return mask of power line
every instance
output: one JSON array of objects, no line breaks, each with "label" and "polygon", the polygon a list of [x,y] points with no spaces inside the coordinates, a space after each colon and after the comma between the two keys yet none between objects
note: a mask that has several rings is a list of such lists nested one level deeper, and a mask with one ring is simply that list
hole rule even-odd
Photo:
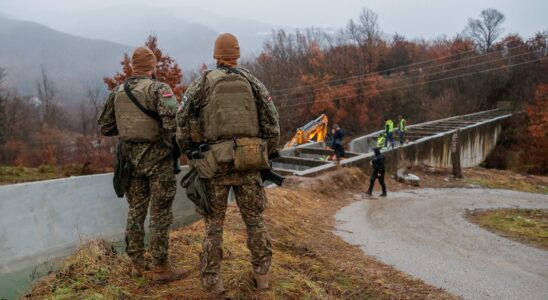
[{"label": "power line", "polygon": [[[462,58],[457,60],[452,61],[421,68],[408,71],[408,75],[411,73],[419,71],[423,71],[435,68],[468,60],[477,59],[487,56],[497,54],[500,52],[515,50],[521,48],[530,46],[526,44],[523,45],[487,53],[475,56]],[[386,72],[386,70],[381,70],[379,71],[371,72],[358,75],[351,76],[339,79],[320,83],[305,85],[297,87],[286,89],[284,90],[298,90],[300,89],[321,86],[326,86],[332,83],[340,82],[349,80],[353,79],[357,79],[356,83],[362,80],[366,80],[373,75]],[[277,97],[282,97],[290,95],[297,92],[290,92],[279,94],[275,94],[277,91],[273,91],[271,94]],[[406,66],[399,66],[402,68]],[[361,79],[360,77],[365,77]]]},{"label": "power line", "polygon": [[[528,52],[514,55],[509,57],[505,57],[496,59],[475,64],[463,66],[451,69],[444,70],[432,73],[426,74],[425,76],[431,76],[455,71],[457,70],[470,68],[499,61],[509,59],[534,53],[536,51],[530,51]],[[347,86],[342,89],[336,92],[344,92],[349,91],[357,88],[352,86]],[[420,75],[416,76],[417,77],[412,77],[412,75],[408,75],[408,77],[399,79],[400,81],[404,81],[411,80],[419,78]],[[279,101],[284,101],[286,102],[294,100],[299,100],[305,97],[304,95],[299,97],[291,99],[286,98]],[[373,85],[365,85],[360,88],[367,88]],[[310,94],[308,95],[313,95],[314,91],[311,91],[306,93]]]},{"label": "power line", "polygon": [[[394,70],[428,63],[444,59],[461,55],[473,52],[478,52],[475,50],[470,50],[461,52],[443,57],[415,63],[400,66],[356,75],[351,76],[343,78],[332,80],[326,82],[292,87],[288,88],[275,90],[271,91],[272,95],[280,96],[284,96],[286,94],[276,94],[284,91],[288,91],[301,89],[309,87],[312,87],[345,81],[357,78],[370,76],[370,75],[383,73]],[[424,68],[428,69],[441,66],[447,64],[455,63],[460,61],[473,59],[495,54],[500,52],[511,51],[516,49],[531,46],[527,44],[522,45],[503,49],[492,52],[481,54],[477,56],[466,57],[461,59],[432,66],[426,67]],[[416,69],[412,71],[419,71]]]},{"label": "power line", "polygon": [[[431,77],[435,75],[452,72],[454,71],[471,68],[500,61],[507,60],[521,56],[523,56],[535,53],[536,51],[532,50],[532,51],[514,55],[507,57],[499,58],[470,65],[463,66],[455,68],[444,70],[432,73],[426,74],[424,75]],[[280,99],[281,103],[286,103],[290,101],[295,102],[295,100],[299,100],[303,99],[307,96],[303,95],[296,98],[290,99],[286,97],[286,99]],[[342,89],[338,90],[338,93],[351,91],[357,89],[356,87],[352,86],[347,86]],[[406,78],[398,79],[401,81],[409,81],[414,79],[418,79],[420,75],[410,75]],[[365,85],[360,88],[367,88],[373,85]],[[310,91],[308,95],[312,95],[316,92]]]},{"label": "power line", "polygon": [[[390,88],[378,90],[379,93],[382,92],[409,88],[417,86],[449,80],[480,74],[503,69],[510,68],[538,61],[546,60],[546,58],[536,58],[538,59],[531,60],[524,62],[493,68],[475,72],[463,74],[455,76],[433,80],[428,81],[420,83],[412,84],[406,86]],[[315,100],[311,103],[299,103],[288,105],[284,105],[283,108],[301,106],[307,104],[314,104],[320,102],[328,102],[338,100],[343,100],[356,97],[359,95],[348,96],[328,99]]]}]

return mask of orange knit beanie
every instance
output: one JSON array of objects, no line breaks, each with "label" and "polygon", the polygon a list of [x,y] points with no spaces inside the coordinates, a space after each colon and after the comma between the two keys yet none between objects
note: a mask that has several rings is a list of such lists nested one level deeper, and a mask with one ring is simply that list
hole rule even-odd
[{"label": "orange knit beanie", "polygon": [[147,47],[143,46],[144,47],[138,47],[134,52],[131,59],[131,63],[132,71],[133,75],[145,75],[149,72],[155,70],[157,63],[157,59],[152,50]]},{"label": "orange knit beanie", "polygon": [[240,49],[237,38],[233,35],[229,33],[224,33],[219,35],[215,42],[215,46],[214,53],[213,57],[218,61],[218,63],[227,65],[231,66],[236,65],[236,61],[240,56]]}]

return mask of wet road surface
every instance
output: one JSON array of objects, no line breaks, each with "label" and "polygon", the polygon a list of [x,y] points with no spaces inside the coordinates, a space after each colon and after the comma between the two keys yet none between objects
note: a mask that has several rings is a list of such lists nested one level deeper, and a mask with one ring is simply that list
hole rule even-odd
[{"label": "wet road surface", "polygon": [[362,196],[360,200],[340,210],[337,214],[337,234],[349,243],[361,246],[365,253],[423,280],[428,283],[445,289],[466,299],[548,299],[548,251],[535,248],[501,237],[467,221],[464,217],[466,209],[510,208],[523,208],[548,209],[548,196],[544,195],[501,190],[477,189],[423,189],[390,193],[388,198],[369,198]]}]

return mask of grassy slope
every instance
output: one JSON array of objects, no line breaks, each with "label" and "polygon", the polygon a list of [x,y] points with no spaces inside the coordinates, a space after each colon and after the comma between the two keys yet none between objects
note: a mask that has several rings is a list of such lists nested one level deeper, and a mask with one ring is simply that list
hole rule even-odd
[{"label": "grassy slope", "polygon": [[65,175],[61,173],[55,168],[48,167],[34,168],[15,167],[7,166],[0,166],[0,184],[9,184],[25,182],[38,181],[43,180],[54,179],[58,178],[65,177]]},{"label": "grassy slope", "polygon": [[20,183],[62,178],[100,173],[111,172],[111,168],[94,168],[84,165],[85,166],[75,165],[68,165],[61,167],[57,167],[45,165],[37,168],[6,166],[0,166],[0,185]]},{"label": "grassy slope", "polygon": [[548,194],[548,177],[540,176],[519,174],[511,171],[476,168],[471,169],[464,170],[465,183],[477,185],[488,188],[499,189],[507,189],[519,191],[544,194]]},{"label": "grassy slope", "polygon": [[[351,202],[353,193],[363,191],[367,178],[357,169],[347,169],[324,175],[314,179],[293,179],[286,188],[267,189],[269,204],[266,214],[267,226],[272,238],[274,254],[271,276],[273,288],[259,294],[252,286],[248,252],[245,245],[246,239],[245,228],[235,205],[230,204],[225,225],[225,241],[222,274],[228,290],[228,296],[240,299],[454,299],[451,295],[396,270],[367,256],[357,247],[349,245],[333,234],[334,214],[338,209]],[[127,256],[116,254],[105,242],[97,241],[83,246],[75,255],[68,258],[62,269],[37,283],[27,297],[34,299],[116,299],[125,298],[206,299],[212,297],[199,287],[199,273],[197,269],[203,234],[203,222],[199,221],[171,233],[170,259],[174,265],[192,270],[191,276],[180,281],[164,285],[151,285],[144,279],[136,279],[126,275],[129,264]]]},{"label": "grassy slope", "polygon": [[516,209],[496,209],[494,210],[481,210],[471,211],[467,213],[467,218],[471,221],[486,229],[505,237],[538,247],[548,251],[548,210]]}]

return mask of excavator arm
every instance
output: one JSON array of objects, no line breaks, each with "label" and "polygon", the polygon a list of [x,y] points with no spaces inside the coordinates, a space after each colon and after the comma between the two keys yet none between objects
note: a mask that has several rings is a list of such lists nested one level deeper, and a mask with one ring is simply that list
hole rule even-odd
[{"label": "excavator arm", "polygon": [[306,143],[313,140],[315,138],[316,142],[324,142],[327,134],[328,128],[328,118],[324,113],[322,115],[303,126],[297,129],[296,133],[292,139],[283,147],[285,148],[289,148]]}]

